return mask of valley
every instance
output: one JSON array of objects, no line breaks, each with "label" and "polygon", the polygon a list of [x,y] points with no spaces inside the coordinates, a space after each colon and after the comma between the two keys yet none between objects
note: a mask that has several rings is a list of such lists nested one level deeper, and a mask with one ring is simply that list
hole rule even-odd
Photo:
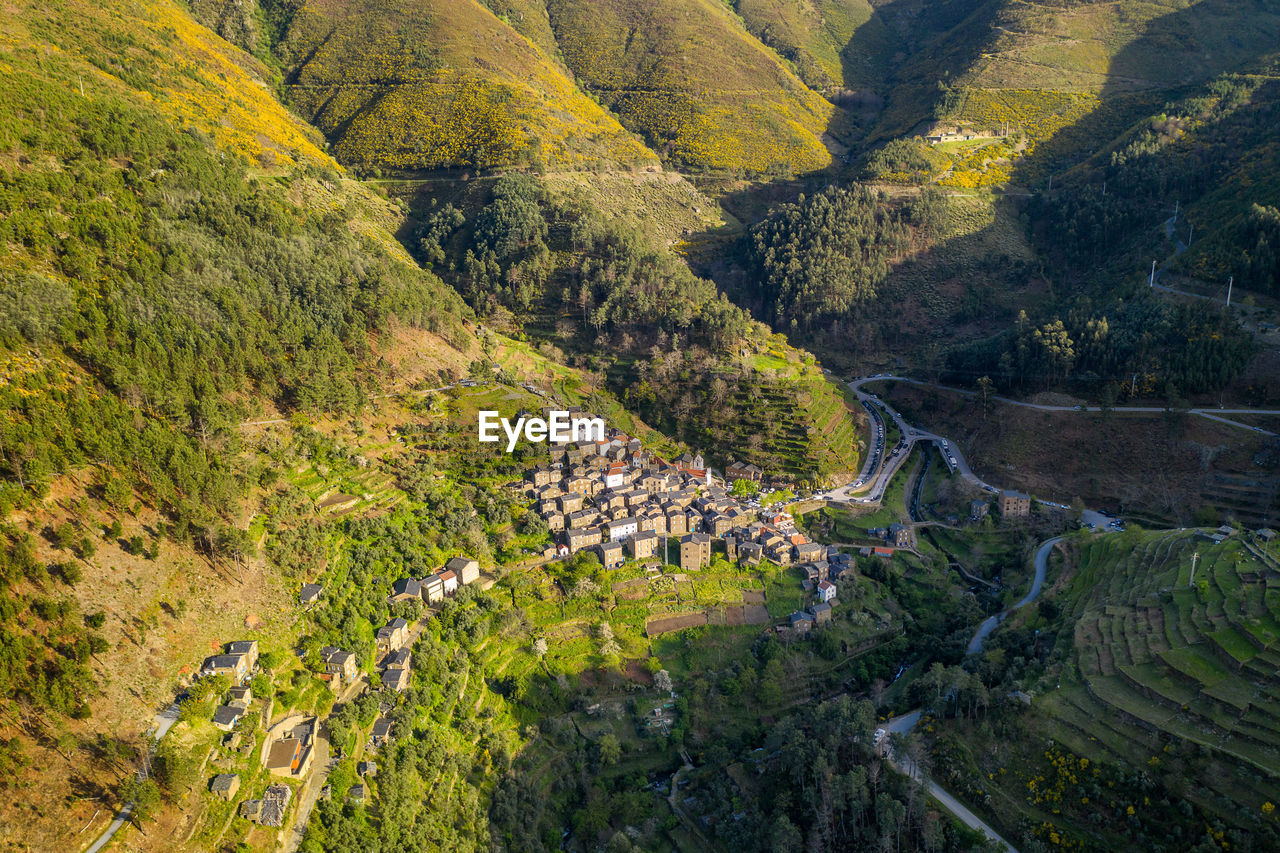
[{"label": "valley", "polygon": [[[1275,526],[1280,505],[1280,210],[1280,11],[1264,0],[771,0],[104,0],[15,1],[0,17],[0,484],[0,851],[188,851],[192,853],[475,851],[1260,851],[1280,848],[1280,608]],[[538,425],[580,418],[604,430],[561,442]]]}]

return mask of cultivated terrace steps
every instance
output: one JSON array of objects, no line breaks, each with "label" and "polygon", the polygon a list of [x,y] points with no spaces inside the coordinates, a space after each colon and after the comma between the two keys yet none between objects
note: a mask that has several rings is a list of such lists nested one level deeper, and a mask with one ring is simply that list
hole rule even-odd
[{"label": "cultivated terrace steps", "polygon": [[[1280,568],[1264,554],[1249,532],[1238,531],[1221,544],[1215,544],[1197,531],[1135,532],[1096,538],[1081,548],[1078,571],[1063,607],[1077,617],[1073,650],[1084,685],[1059,691],[1041,706],[1071,733],[1066,739],[1094,752],[1100,748],[1139,763],[1157,761],[1175,736],[1194,744],[1217,765],[1237,767],[1227,777],[1246,772],[1269,797],[1280,793],[1280,598]],[[1205,779],[1208,786],[1225,794],[1237,790],[1226,776]],[[1192,557],[1197,555],[1194,581],[1191,576]]]}]

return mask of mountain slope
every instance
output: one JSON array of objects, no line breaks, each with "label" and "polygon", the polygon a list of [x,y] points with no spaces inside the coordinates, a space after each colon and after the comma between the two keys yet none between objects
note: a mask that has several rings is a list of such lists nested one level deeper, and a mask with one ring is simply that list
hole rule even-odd
[{"label": "mountain slope", "polygon": [[338,160],[358,168],[428,169],[453,166],[493,167],[516,164],[555,170],[654,166],[657,160],[609,114],[582,93],[545,52],[474,0],[399,0],[371,5],[360,0],[301,3],[292,9],[275,50],[287,71],[286,90],[290,103],[329,137]]},{"label": "mountain slope", "polygon": [[250,533],[246,503],[264,469],[246,450],[239,422],[279,411],[306,416],[357,412],[385,369],[374,354],[400,332],[435,354],[437,367],[464,370],[475,340],[462,322],[469,312],[451,290],[412,261],[391,234],[399,210],[346,176],[317,146],[318,136],[270,97],[264,66],[199,27],[175,4],[71,3],[56,10],[35,2],[12,7],[0,21],[0,61],[8,83],[0,109],[0,507],[0,761],[7,783],[28,790],[5,807],[3,844],[50,850],[75,849],[86,824],[102,829],[156,711],[173,701],[175,680],[229,635],[254,624],[269,638],[288,628],[292,581],[254,557],[262,530]]},{"label": "mountain slope", "polygon": [[641,5],[615,0],[551,0],[547,4],[551,24],[566,61],[584,87],[598,95],[623,122],[673,162],[692,169],[802,172],[825,167],[831,159],[821,140],[833,117],[832,105],[805,86],[778,58],[750,35],[724,5],[710,0],[662,0]]}]

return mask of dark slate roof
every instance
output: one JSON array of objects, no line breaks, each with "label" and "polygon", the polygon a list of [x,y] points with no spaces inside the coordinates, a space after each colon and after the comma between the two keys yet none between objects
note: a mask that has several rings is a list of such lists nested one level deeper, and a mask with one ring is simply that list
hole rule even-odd
[{"label": "dark slate roof", "polygon": [[212,721],[216,724],[223,725],[234,725],[243,714],[242,709],[224,705],[216,709],[212,717]]}]

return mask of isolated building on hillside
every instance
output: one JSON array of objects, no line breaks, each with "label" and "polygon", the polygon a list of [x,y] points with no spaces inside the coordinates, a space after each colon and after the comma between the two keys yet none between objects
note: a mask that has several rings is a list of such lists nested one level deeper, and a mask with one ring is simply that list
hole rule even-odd
[{"label": "isolated building on hillside", "polygon": [[988,515],[989,509],[989,502],[983,499],[974,499],[970,504],[969,518],[973,521],[980,521]]},{"label": "isolated building on hillside", "polygon": [[370,744],[375,747],[383,745],[389,741],[391,736],[392,724],[390,720],[384,716],[375,721],[371,731],[370,740]]},{"label": "isolated building on hillside", "polygon": [[246,657],[242,655],[232,654],[218,654],[206,659],[201,669],[201,676],[211,676],[226,675],[235,683],[241,683],[248,674],[249,669]]},{"label": "isolated building on hillside", "polygon": [[354,653],[334,647],[323,647],[320,651],[320,655],[325,665],[325,671],[330,677],[331,686],[336,692],[342,684],[352,682],[357,676],[357,663]]},{"label": "isolated building on hillside", "polygon": [[252,672],[256,667],[258,659],[259,649],[257,640],[243,640],[241,641],[233,641],[228,646],[228,653],[232,655],[243,655],[246,659],[246,667],[248,672]]},{"label": "isolated building on hillside", "polygon": [[383,686],[398,692],[402,692],[408,688],[410,683],[410,673],[408,669],[400,666],[391,666],[383,670],[381,677],[381,681]]},{"label": "isolated building on hillside", "polygon": [[305,605],[316,602],[319,598],[323,591],[323,587],[318,584],[303,584],[300,591],[299,598],[300,604]]},{"label": "isolated building on hillside", "polygon": [[268,754],[267,768],[273,775],[289,777],[303,777],[309,772],[313,751],[310,745],[295,737],[286,737],[272,744]]},{"label": "isolated building on hillside", "polygon": [[820,601],[824,603],[829,602],[835,598],[837,593],[837,589],[835,585],[829,581],[823,580],[818,583],[816,589]]},{"label": "isolated building on hillside", "polygon": [[387,654],[381,661],[379,665],[384,668],[397,666],[409,669],[411,660],[411,651],[407,648],[401,648]]},{"label": "isolated building on hillside", "polygon": [[479,579],[479,565],[477,560],[465,557],[454,557],[447,562],[445,568],[455,573],[462,585],[466,585],[475,582]]},{"label": "isolated building on hillside", "polygon": [[422,600],[422,585],[419,580],[412,578],[404,578],[393,582],[392,591],[387,600],[394,602],[413,600]]},{"label": "isolated building on hillside", "polygon": [[233,730],[241,718],[244,712],[244,708],[231,705],[224,705],[217,708],[212,717],[212,722],[215,727],[223,731],[229,732]]},{"label": "isolated building on hillside", "polygon": [[423,601],[430,603],[437,603],[444,599],[445,592],[443,580],[438,573],[433,573],[422,579],[420,588]]},{"label": "isolated building on hillside", "polygon": [[279,827],[283,825],[285,812],[292,795],[292,790],[288,785],[276,785],[268,786],[261,799],[250,799],[243,802],[240,808],[240,814],[247,819],[264,826]]},{"label": "isolated building on hillside", "polygon": [[409,624],[404,618],[396,617],[385,626],[379,629],[376,635],[377,650],[380,655],[399,648],[407,641]]},{"label": "isolated building on hillside", "polygon": [[1031,498],[1027,493],[1011,490],[1004,490],[999,493],[999,505],[1000,513],[1003,518],[1024,518],[1030,516]]},{"label": "isolated building on hillside", "polygon": [[229,801],[233,799],[240,786],[240,777],[236,774],[220,774],[213,777],[210,783],[210,792],[224,800]]}]

